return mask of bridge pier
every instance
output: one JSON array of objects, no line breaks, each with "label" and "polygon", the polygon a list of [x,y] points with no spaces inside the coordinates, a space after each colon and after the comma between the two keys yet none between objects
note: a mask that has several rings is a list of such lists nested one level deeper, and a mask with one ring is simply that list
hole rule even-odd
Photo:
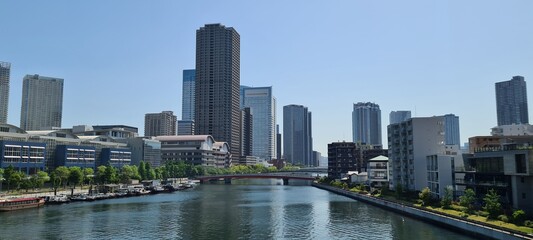
[{"label": "bridge pier", "polygon": [[231,184],[231,178],[224,178],[225,185],[226,184]]},{"label": "bridge pier", "polygon": [[290,179],[286,178],[281,179],[283,180],[283,185],[289,185],[289,180]]}]

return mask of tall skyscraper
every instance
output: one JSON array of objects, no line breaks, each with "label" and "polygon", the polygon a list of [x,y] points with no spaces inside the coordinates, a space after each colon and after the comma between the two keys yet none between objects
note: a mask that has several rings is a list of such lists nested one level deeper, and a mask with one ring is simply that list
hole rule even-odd
[{"label": "tall skyscraper", "polygon": [[240,103],[239,101],[240,105],[239,104],[241,110],[242,109],[244,108],[244,89],[250,88],[249,86],[241,85],[240,86]]},{"label": "tall skyscraper", "polygon": [[276,159],[282,159],[282,135],[279,128],[279,126],[277,123],[276,128]]},{"label": "tall skyscraper", "polygon": [[362,143],[374,145],[382,145],[381,134],[381,112],[378,104],[368,102],[366,103],[359,102],[353,105],[352,120],[353,141],[356,143]]},{"label": "tall skyscraper", "polygon": [[251,108],[247,107],[244,107],[241,111],[241,152],[240,156],[253,156],[253,142],[254,138],[253,133],[254,120]]},{"label": "tall skyscraper", "polygon": [[11,64],[7,62],[0,62],[0,123],[7,123],[8,111],[9,96],[10,76],[10,70]]},{"label": "tall skyscraper", "polygon": [[26,131],[33,130],[49,130],[53,128],[60,128],[62,119],[63,88],[64,80],[59,78],[41,76],[37,75],[26,75],[23,79],[23,84],[22,101],[20,123],[20,127]]},{"label": "tall skyscraper", "polygon": [[212,135],[215,140],[221,142],[227,142],[230,147],[231,154],[235,157],[240,156],[240,133],[241,113],[239,107],[240,96],[239,92],[240,82],[240,37],[236,30],[230,27],[226,27],[220,24],[207,24],[196,31],[196,75],[195,98],[195,134],[200,135]]},{"label": "tall skyscraper", "polygon": [[391,111],[389,115],[389,124],[394,124],[402,122],[408,120],[410,117],[411,119],[411,111]]},{"label": "tall skyscraper", "polygon": [[460,146],[461,145],[460,138],[459,117],[453,114],[447,114],[443,116],[444,120],[445,132],[445,144],[448,145],[456,145]]},{"label": "tall skyscraper", "polygon": [[275,158],[276,140],[275,133],[276,119],[276,100],[273,96],[272,91],[272,87],[252,87],[243,89],[243,101],[244,107],[250,107],[253,117],[253,145],[252,149],[253,156],[268,160]]},{"label": "tall skyscraper", "polygon": [[308,108],[301,105],[288,105],[283,107],[283,146],[284,158],[290,163],[295,165],[312,166],[312,154],[313,150],[312,143],[312,131],[311,112],[308,111]]},{"label": "tall skyscraper", "polygon": [[497,116],[498,126],[516,124],[529,124],[528,112],[527,93],[526,83],[523,76],[513,76],[512,80],[495,83]]},{"label": "tall skyscraper", "polygon": [[144,133],[146,137],[157,136],[167,136],[176,135],[177,116],[174,115],[172,111],[164,111],[160,113],[151,113],[145,114],[145,126]]},{"label": "tall skyscraper", "polygon": [[182,120],[189,121],[194,120],[195,114],[195,80],[196,72],[193,68],[189,70],[183,70],[183,75],[182,98]]}]

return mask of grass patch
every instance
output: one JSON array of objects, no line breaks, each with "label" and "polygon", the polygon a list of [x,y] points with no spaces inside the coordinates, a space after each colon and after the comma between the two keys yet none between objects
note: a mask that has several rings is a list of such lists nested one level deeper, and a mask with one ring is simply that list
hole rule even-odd
[{"label": "grass patch", "polygon": [[[509,229],[521,232],[528,234],[533,234],[533,228],[522,226],[518,226],[512,223],[508,223],[498,220],[489,220],[484,216],[474,215],[470,215],[465,219],[470,220],[472,220],[488,224],[489,225],[506,228]],[[428,206],[427,209],[433,210],[435,211],[444,213],[461,218],[463,218],[463,212],[452,209],[445,209],[434,207],[432,207]]]}]

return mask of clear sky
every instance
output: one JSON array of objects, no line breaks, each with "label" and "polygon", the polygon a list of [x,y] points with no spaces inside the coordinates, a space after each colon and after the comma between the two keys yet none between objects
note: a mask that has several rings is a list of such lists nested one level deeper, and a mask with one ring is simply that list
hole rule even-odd
[{"label": "clear sky", "polygon": [[[351,115],[353,102],[374,102],[380,105],[382,113],[383,141],[386,146],[386,127],[390,110],[411,110],[413,116],[422,117],[452,113],[459,116],[462,142],[475,135],[489,135],[491,127],[496,126],[495,82],[509,80],[516,75],[524,76],[531,90],[533,75],[533,0],[516,1],[426,1],[314,1],[310,0],[278,1],[173,1],[102,0],[88,1],[4,1],[0,2],[0,61],[12,62],[8,123],[19,126],[22,78],[28,74],[65,78],[64,91],[63,128],[83,124],[124,124],[138,127],[141,135],[144,131],[144,113],[172,110],[181,118],[181,92],[182,70],[195,68],[195,30],[207,23],[221,23],[237,30],[241,37],[241,85],[272,86],[278,102],[277,122],[282,123],[282,107],[289,104],[306,105],[313,114],[314,148],[327,156],[327,143],[339,140],[351,141]],[[527,90],[531,100],[533,94]]]}]

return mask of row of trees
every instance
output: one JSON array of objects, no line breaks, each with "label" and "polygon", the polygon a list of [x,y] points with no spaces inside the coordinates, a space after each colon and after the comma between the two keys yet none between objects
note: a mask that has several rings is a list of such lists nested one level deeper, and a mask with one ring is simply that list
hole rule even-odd
[{"label": "row of trees", "polygon": [[20,171],[16,171],[13,166],[9,166],[5,169],[0,169],[0,185],[4,182],[6,183],[8,191],[16,189],[25,189],[26,191],[30,189],[40,188],[49,180],[49,176],[46,172],[40,171],[35,174],[29,176],[24,173]]},{"label": "row of trees", "polygon": [[[69,167],[61,166],[54,169],[50,174],[42,171],[30,176],[26,176],[23,172],[17,171],[12,165],[5,169],[0,169],[0,179],[4,178],[7,185],[7,189],[12,190],[37,188],[41,188],[45,182],[50,181],[54,191],[61,187],[65,189],[69,186],[75,189],[78,186],[95,184],[127,183],[133,180],[144,180],[191,177],[206,175],[241,174],[275,172],[279,170],[274,167],[266,167],[260,164],[250,166],[240,165],[235,165],[229,168],[219,168],[188,164],[182,161],[176,162],[167,162],[162,166],[154,168],[148,163],[142,161],[138,167],[134,165],[125,165],[120,168],[109,166],[97,166],[96,171],[91,168]],[[289,166],[281,170],[293,170],[295,167]]]}]

